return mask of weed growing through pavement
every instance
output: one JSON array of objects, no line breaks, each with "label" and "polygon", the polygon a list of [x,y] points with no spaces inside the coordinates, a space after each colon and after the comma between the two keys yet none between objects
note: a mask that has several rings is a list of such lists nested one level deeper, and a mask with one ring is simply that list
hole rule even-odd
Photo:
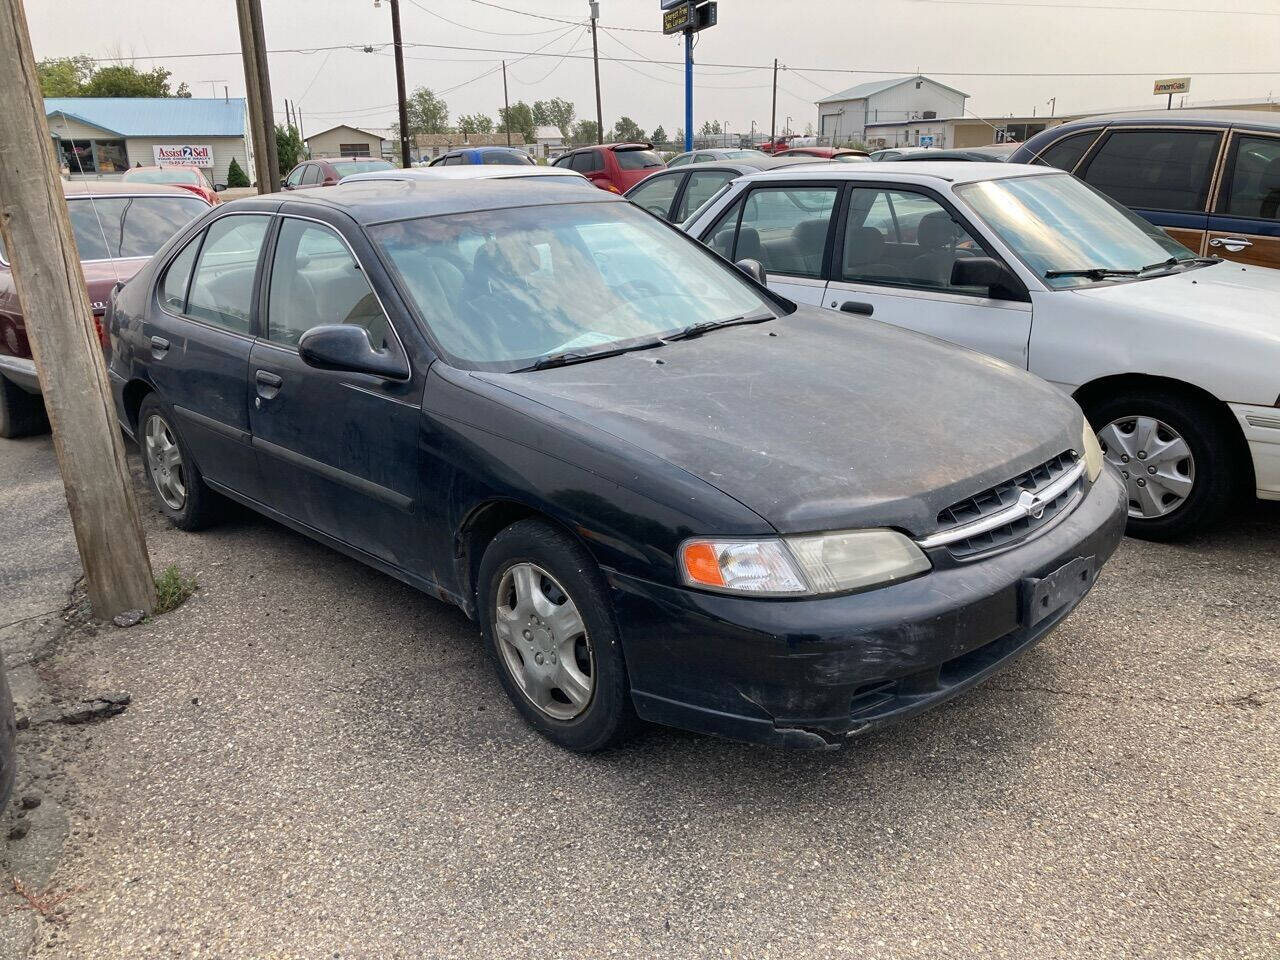
[{"label": "weed growing through pavement", "polygon": [[176,565],[170,565],[156,580],[157,599],[153,612],[154,616],[162,615],[181,605],[197,590],[198,584],[194,577],[184,577]]}]

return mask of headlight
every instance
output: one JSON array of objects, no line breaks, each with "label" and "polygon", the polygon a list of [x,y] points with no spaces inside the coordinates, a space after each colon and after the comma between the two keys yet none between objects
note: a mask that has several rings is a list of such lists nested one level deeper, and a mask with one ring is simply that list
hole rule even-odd
[{"label": "headlight", "polygon": [[1098,439],[1087,419],[1083,422],[1082,444],[1084,459],[1088,480],[1093,483],[1098,477],[1102,469],[1104,458]]},{"label": "headlight", "polygon": [[836,593],[903,579],[930,569],[930,563],[917,546],[905,536],[892,530],[871,529],[763,540],[726,540],[704,539],[685,541],[680,550],[680,564],[686,584],[724,592],[753,594],[759,596],[792,596]]}]

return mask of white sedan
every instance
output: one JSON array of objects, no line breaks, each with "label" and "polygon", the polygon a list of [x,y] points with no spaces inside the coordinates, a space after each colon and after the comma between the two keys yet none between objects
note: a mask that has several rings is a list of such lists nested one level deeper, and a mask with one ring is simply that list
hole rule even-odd
[{"label": "white sedan", "polygon": [[1183,536],[1219,519],[1240,491],[1280,501],[1280,271],[1197,256],[1149,223],[1065,173],[1038,166],[942,161],[764,172],[734,180],[686,221],[682,228],[732,261],[758,261],[772,290],[792,300],[869,316],[979,350],[1048,379],[1078,400],[1097,431],[1108,457],[1128,483],[1131,534],[1157,540]]}]

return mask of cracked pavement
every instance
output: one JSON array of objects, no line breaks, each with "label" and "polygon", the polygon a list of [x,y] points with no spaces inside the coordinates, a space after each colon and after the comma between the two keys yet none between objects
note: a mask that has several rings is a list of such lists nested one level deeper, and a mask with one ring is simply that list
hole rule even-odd
[{"label": "cracked pavement", "polygon": [[[65,811],[65,846],[43,862],[24,851],[37,831],[2,848],[11,867],[54,895],[71,890],[56,921],[21,915],[31,926],[30,956],[63,958],[264,957],[1010,957],[1272,958],[1280,954],[1280,509],[1266,504],[1214,534],[1180,546],[1126,541],[1083,606],[1047,640],[989,683],[927,715],[858,740],[839,754],[795,754],[651,728],[625,749],[585,759],[559,751],[526,729],[506,702],[473,627],[460,612],[247,512],[204,534],[182,534],[145,509],[155,568],[175,563],[201,583],[196,596],[171,614],[128,630],[55,631],[33,640],[38,676],[21,695],[74,699],[113,689],[132,695],[126,712],[84,728],[45,723],[21,735],[22,758],[46,797]],[[20,616],[50,610],[29,586],[39,581],[61,599],[77,572],[56,477],[39,479],[44,438],[19,451],[0,440],[0,492],[20,483],[39,503],[15,517],[21,531],[2,546],[5,593],[21,588]],[[0,493],[6,524],[14,525],[15,496]],[[7,657],[22,644],[1,632]]]}]

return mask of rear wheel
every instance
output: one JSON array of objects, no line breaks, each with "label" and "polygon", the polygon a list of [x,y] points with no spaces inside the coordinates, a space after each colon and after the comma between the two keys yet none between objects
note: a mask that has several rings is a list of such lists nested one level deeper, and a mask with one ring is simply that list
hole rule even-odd
[{"label": "rear wheel", "polygon": [[48,429],[48,422],[41,397],[27,392],[0,375],[0,438],[16,438],[35,433],[43,432]]},{"label": "rear wheel", "polygon": [[624,660],[598,567],[582,546],[560,530],[538,519],[517,522],[499,533],[483,555],[477,580],[477,601],[483,633],[505,690],[527,723],[563,748],[579,752],[597,751],[617,743],[630,731],[634,718]]},{"label": "rear wheel", "polygon": [[205,486],[202,475],[174,424],[172,415],[154,393],[144,399],[140,409],[136,434],[143,458],[145,473],[160,508],[175,526],[185,530],[198,530],[211,524],[217,517],[217,495]]},{"label": "rear wheel", "polygon": [[1154,392],[1131,392],[1112,396],[1089,405],[1088,414],[1107,460],[1117,468],[1126,484],[1129,503],[1128,534],[1134,537],[1156,540],[1173,540],[1196,533],[1222,518],[1231,504],[1240,475],[1237,454],[1227,438],[1233,425],[1225,422],[1210,406],[1194,398]]}]

